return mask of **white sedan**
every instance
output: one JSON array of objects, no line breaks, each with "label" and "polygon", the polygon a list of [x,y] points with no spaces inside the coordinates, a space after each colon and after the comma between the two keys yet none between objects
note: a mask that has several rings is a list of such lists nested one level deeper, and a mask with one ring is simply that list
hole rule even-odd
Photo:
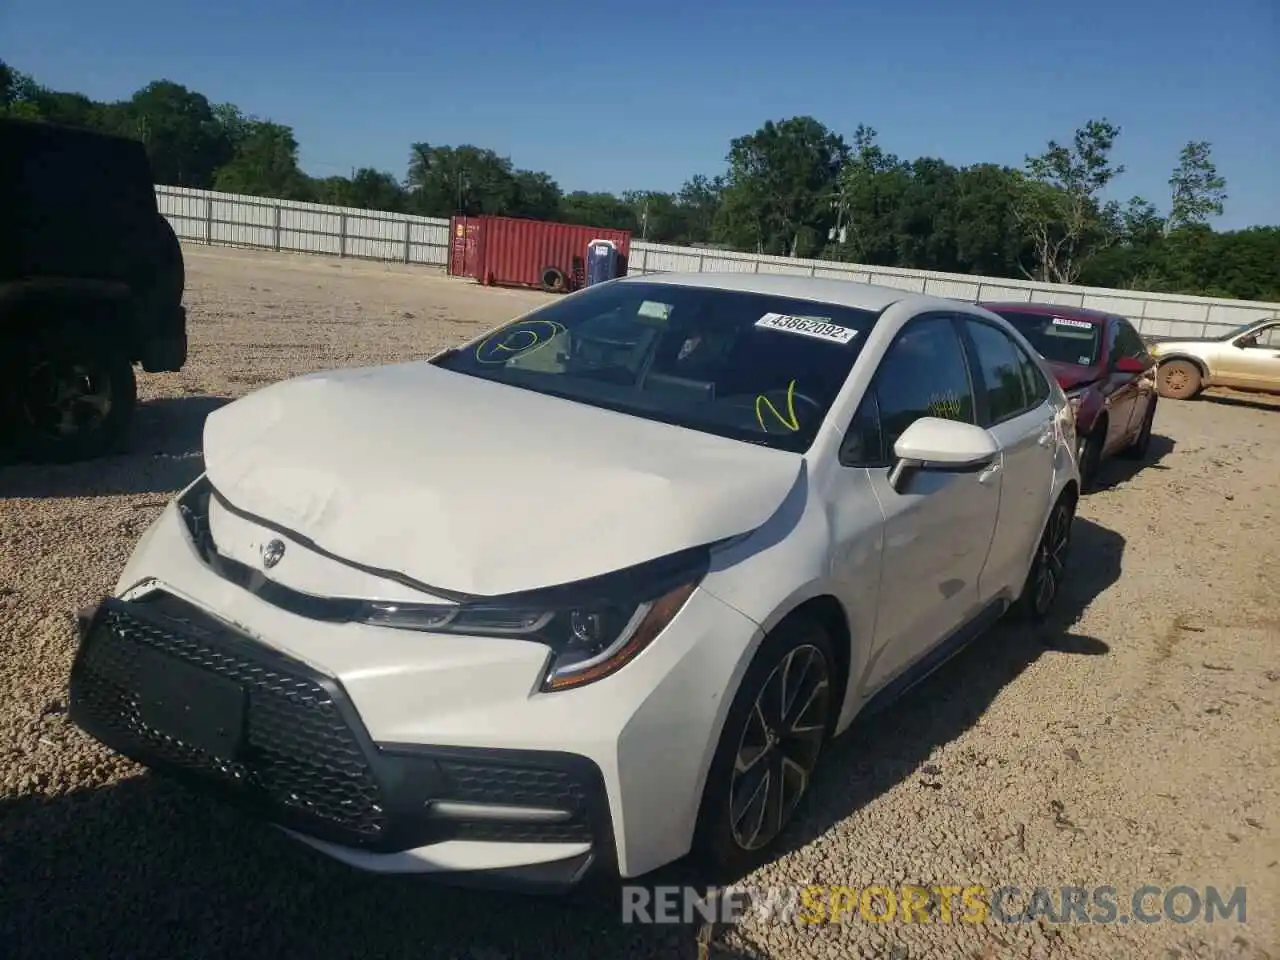
[{"label": "white sedan", "polygon": [[427,361],[313,374],[267,387],[211,414],[204,431],[205,474],[176,498],[142,537],[113,594],[85,615],[70,687],[72,719],[111,748],[239,806],[347,863],[376,871],[425,873],[480,884],[563,888],[598,868],[629,879],[694,852],[723,873],[741,874],[762,860],[797,809],[829,738],[915,683],[1012,608],[1043,619],[1060,587],[1079,488],[1072,417],[1063,393],[1021,336],[1004,320],[974,305],[845,281],[766,275],[668,274],[595,284]]}]

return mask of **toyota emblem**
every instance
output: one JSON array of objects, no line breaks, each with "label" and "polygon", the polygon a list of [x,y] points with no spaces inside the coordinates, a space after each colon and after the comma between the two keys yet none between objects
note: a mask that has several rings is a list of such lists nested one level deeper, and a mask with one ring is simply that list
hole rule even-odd
[{"label": "toyota emblem", "polygon": [[277,565],[283,557],[286,548],[284,542],[279,539],[274,539],[265,544],[262,550],[262,559],[264,568],[270,569]]}]

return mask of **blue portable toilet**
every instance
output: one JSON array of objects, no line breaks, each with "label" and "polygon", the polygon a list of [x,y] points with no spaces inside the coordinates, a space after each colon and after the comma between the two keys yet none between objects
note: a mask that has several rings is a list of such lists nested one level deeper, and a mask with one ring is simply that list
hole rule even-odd
[{"label": "blue portable toilet", "polygon": [[613,241],[602,239],[597,239],[590,242],[587,249],[586,280],[587,286],[615,279],[617,275],[618,255],[617,247]]}]

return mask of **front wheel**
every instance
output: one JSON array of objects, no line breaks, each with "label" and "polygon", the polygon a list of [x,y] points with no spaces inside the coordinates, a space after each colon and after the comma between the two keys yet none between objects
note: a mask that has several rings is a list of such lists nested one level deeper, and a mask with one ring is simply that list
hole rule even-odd
[{"label": "front wheel", "polygon": [[1203,385],[1201,373],[1194,363],[1184,360],[1170,360],[1160,365],[1157,374],[1157,386],[1160,396],[1172,399],[1183,400],[1192,399],[1200,393]]},{"label": "front wheel", "polygon": [[1040,623],[1046,619],[1059,595],[1065,578],[1075,512],[1075,499],[1068,494],[1059,499],[1050,514],[1037,547],[1033,561],[1015,608],[1021,617],[1034,623]]},{"label": "front wheel", "polygon": [[1137,437],[1122,453],[1125,458],[1133,460],[1142,460],[1146,458],[1149,451],[1154,419],[1157,403],[1157,397],[1152,395]]},{"label": "front wheel", "polygon": [[1093,429],[1079,437],[1077,449],[1077,458],[1081,487],[1084,492],[1092,491],[1102,459],[1104,439],[1106,435],[1106,421],[1099,421]]},{"label": "front wheel", "polygon": [[701,861],[720,878],[732,881],[751,871],[765,859],[799,807],[824,746],[834,726],[837,710],[832,643],[822,626],[804,619],[782,624],[764,642],[747,671],[731,707],[710,768],[700,810],[695,847]]}]

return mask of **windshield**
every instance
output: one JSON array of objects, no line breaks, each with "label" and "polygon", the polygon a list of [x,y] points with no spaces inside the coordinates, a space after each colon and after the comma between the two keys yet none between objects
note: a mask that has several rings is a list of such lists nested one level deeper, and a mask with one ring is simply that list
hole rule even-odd
[{"label": "windshield", "polygon": [[1008,321],[1024,336],[1035,350],[1046,360],[1083,366],[1093,366],[1100,356],[1102,324],[1085,320],[1012,310],[993,311]]},{"label": "windshield", "polygon": [[1227,341],[1243,335],[1248,332],[1261,323],[1259,320],[1255,320],[1239,326],[1220,336],[1213,338],[1218,341]]},{"label": "windshield", "polygon": [[805,300],[685,285],[627,281],[601,285],[567,297],[508,324],[483,339],[439,357],[436,364],[453,371],[727,437],[797,452],[807,451],[878,317],[877,313]]}]

